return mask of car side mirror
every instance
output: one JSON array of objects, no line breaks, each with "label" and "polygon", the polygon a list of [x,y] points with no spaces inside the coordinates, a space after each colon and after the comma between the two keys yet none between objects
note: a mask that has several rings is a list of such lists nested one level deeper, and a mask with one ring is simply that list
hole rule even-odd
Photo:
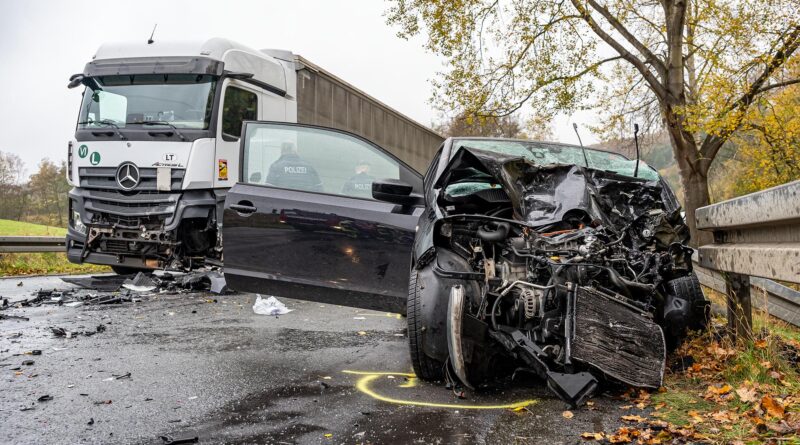
[{"label": "car side mirror", "polygon": [[421,205],[425,202],[420,194],[414,194],[412,186],[402,181],[393,179],[382,179],[376,180],[372,183],[372,195],[374,199],[407,206],[412,206]]}]

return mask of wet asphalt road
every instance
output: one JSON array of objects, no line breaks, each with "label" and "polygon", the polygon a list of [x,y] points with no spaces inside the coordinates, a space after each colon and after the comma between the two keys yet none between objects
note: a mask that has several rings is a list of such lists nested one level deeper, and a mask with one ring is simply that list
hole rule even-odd
[{"label": "wet asphalt road", "polygon": [[[141,302],[109,306],[56,307],[48,306],[3,310],[3,314],[29,316],[30,321],[0,320],[0,443],[40,444],[118,443],[163,444],[159,436],[198,437],[201,444],[300,443],[323,444],[380,443],[544,443],[549,445],[581,443],[580,432],[617,429],[623,403],[606,395],[594,398],[594,407],[576,410],[572,419],[562,417],[565,405],[536,383],[503,387],[467,394],[467,399],[458,399],[444,386],[417,381],[411,374],[404,318],[389,314],[282,298],[292,312],[278,318],[253,314],[254,294],[216,295],[205,293],[152,296]],[[0,295],[16,301],[39,288],[70,288],[57,278],[0,279]],[[105,332],[70,339],[54,337],[49,328],[54,325],[72,331],[94,330],[103,323]],[[526,409],[473,409],[466,406],[505,405],[529,401]],[[43,351],[39,356],[23,355],[34,348]],[[36,401],[43,395],[52,395],[52,401]],[[33,365],[22,365],[23,360],[34,360]],[[114,378],[127,373],[131,378]]]}]

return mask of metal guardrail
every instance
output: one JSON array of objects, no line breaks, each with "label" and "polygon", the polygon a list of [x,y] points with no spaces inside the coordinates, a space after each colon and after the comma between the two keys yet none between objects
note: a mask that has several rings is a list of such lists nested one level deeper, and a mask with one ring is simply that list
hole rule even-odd
[{"label": "metal guardrail", "polygon": [[65,252],[66,248],[66,240],[64,236],[0,236],[0,253],[25,253],[48,252]]},{"label": "metal guardrail", "polygon": [[696,213],[697,229],[713,232],[713,243],[699,247],[698,262],[701,267],[718,273],[717,278],[728,297],[728,326],[734,334],[750,335],[752,322],[751,309],[751,285],[767,290],[768,298],[766,304],[768,312],[795,324],[800,318],[800,293],[770,280],[800,283],[800,180],[698,209]]},{"label": "metal guardrail", "polygon": [[[759,308],[780,319],[796,326],[800,326],[800,291],[784,286],[774,281],[757,277],[751,277],[750,282],[751,298],[753,306]],[[694,264],[694,270],[701,284],[721,293],[726,293],[726,285],[725,278],[722,273]]]}]

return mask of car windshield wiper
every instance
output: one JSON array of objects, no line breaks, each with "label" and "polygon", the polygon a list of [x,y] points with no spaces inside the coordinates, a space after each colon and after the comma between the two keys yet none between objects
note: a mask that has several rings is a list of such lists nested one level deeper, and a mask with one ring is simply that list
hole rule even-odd
[{"label": "car windshield wiper", "polygon": [[109,126],[114,128],[115,132],[120,138],[122,140],[126,140],[126,137],[122,133],[119,126],[111,120],[107,119],[96,121],[80,121],[76,124],[81,125],[96,124],[105,126]]},{"label": "car windshield wiper", "polygon": [[165,125],[171,127],[180,138],[184,142],[186,139],[176,126],[168,122],[164,121],[146,121],[144,122],[130,122],[133,123],[140,124],[144,126],[161,125]]}]

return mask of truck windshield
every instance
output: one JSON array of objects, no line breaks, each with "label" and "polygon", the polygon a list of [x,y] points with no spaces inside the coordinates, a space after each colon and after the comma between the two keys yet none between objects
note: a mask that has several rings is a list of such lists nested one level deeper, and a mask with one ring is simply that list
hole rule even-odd
[{"label": "truck windshield", "polygon": [[[494,139],[459,139],[454,141],[452,152],[453,156],[461,147],[468,147],[492,151],[507,155],[524,157],[537,164],[545,165],[550,164],[568,164],[585,166],[588,159],[588,167],[596,169],[611,171],[626,176],[634,176],[636,161],[630,160],[620,154],[585,148],[586,158],[584,158],[584,151],[581,147],[543,142]],[[658,172],[640,160],[637,176],[647,180],[659,180]]]},{"label": "truck windshield", "polygon": [[94,77],[84,92],[78,124],[78,128],[89,128],[104,127],[110,122],[121,128],[127,126],[152,122],[167,122],[177,128],[198,129],[205,129],[209,127],[217,77],[208,75],[186,74],[150,74],[146,75],[122,75]]}]

